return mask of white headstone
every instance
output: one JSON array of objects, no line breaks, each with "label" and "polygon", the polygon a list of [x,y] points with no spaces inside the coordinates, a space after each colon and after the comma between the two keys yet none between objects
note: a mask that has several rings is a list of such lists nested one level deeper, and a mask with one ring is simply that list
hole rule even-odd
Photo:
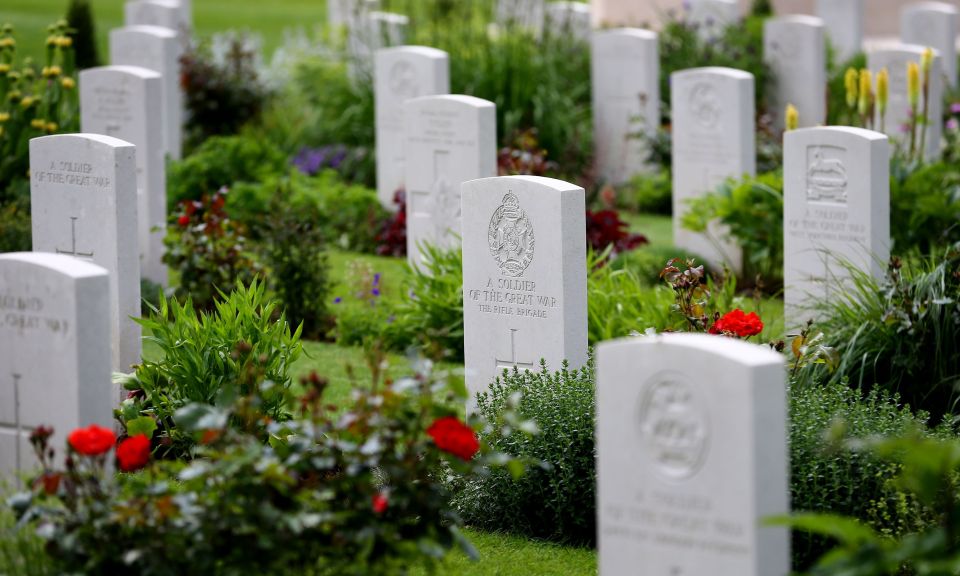
[{"label": "white headstone", "polygon": [[957,83],[957,54],[958,10],[955,6],[942,2],[920,2],[904,6],[901,13],[901,40],[906,44],[929,46],[938,51],[942,59],[943,73],[947,79],[947,86],[954,87]]},{"label": "white headstone", "polygon": [[465,95],[441,95],[424,97],[408,100],[404,106],[404,136],[403,147],[406,153],[407,253],[409,262],[416,267],[421,261],[420,244],[427,243],[443,248],[459,247],[461,234],[461,184],[466,181],[497,176],[496,106],[492,102]]},{"label": "white headstone", "polygon": [[409,24],[409,19],[406,15],[377,11],[367,12],[362,10],[357,19],[348,23],[347,47],[349,62],[349,73],[352,78],[367,77],[374,72],[373,66],[375,53],[382,49],[393,46],[399,46],[405,44],[406,30]]},{"label": "white headstone", "polygon": [[152,26],[133,26],[111,30],[110,41],[111,64],[116,65],[138,66],[159,72],[163,77],[163,105],[165,110],[164,147],[172,159],[180,159],[182,155],[182,146],[184,115],[184,104],[183,95],[180,85],[180,65],[179,60],[183,52],[183,46],[175,32],[167,28]]},{"label": "white headstone", "polygon": [[843,63],[862,51],[863,35],[864,0],[817,0],[816,7],[816,14],[823,22],[826,27],[826,32],[836,52],[838,59],[838,63]]},{"label": "white headstone", "polygon": [[[910,140],[909,127],[911,114],[907,88],[907,68],[909,62],[920,63],[922,55],[926,48],[918,45],[902,45],[870,50],[868,54],[868,67],[874,75],[885,67],[889,74],[889,92],[887,112],[883,124],[884,132],[898,145],[908,149]],[[929,87],[929,108],[928,117],[932,120],[927,124],[924,154],[926,159],[931,160],[939,157],[941,144],[943,95],[944,85],[942,71],[942,59],[935,49],[932,63]],[[918,114],[922,114],[924,99],[921,92]],[[876,128],[882,128],[878,109]]]},{"label": "white headstone", "polygon": [[704,39],[718,38],[722,35],[726,28],[738,22],[740,18],[740,9],[736,0],[690,0],[688,17],[691,24],[695,25],[699,36]]},{"label": "white headstone", "polygon": [[555,36],[571,36],[576,40],[585,42],[589,40],[592,30],[590,5],[582,2],[565,1],[546,3],[546,27]]},{"label": "white headstone", "polygon": [[33,251],[71,255],[98,264],[110,272],[111,327],[114,371],[129,372],[131,365],[140,363],[141,327],[131,318],[140,317],[140,264],[139,260],[136,162],[135,145],[112,137],[92,134],[68,134],[35,138],[30,141],[30,161]]},{"label": "white headstone", "polygon": [[137,176],[141,271],[142,276],[163,286],[168,286],[168,270],[162,259],[165,249],[163,242],[166,232],[167,215],[166,180],[163,140],[162,76],[157,72],[143,68],[126,66],[108,66],[82,70],[80,76],[81,130],[86,133],[101,134],[118,138],[134,144],[137,148]]},{"label": "white headstone", "polygon": [[688,208],[688,200],[707,194],[728,178],[755,174],[756,167],[754,78],[752,74],[736,69],[714,67],[685,70],[672,74],[671,81],[674,245],[702,256],[715,266],[729,265],[734,270],[741,270],[742,252],[735,243],[722,241],[727,232],[719,227],[710,232],[717,245],[706,237],[683,228],[681,221]]},{"label": "white headstone", "polygon": [[582,188],[559,180],[529,176],[508,176],[469,181],[462,185],[465,373],[470,402],[506,369],[537,369],[542,358],[550,370],[558,370],[565,359],[575,369],[587,361],[587,327],[585,194]]},{"label": "white headstone", "polygon": [[450,93],[449,57],[446,52],[429,47],[417,46],[402,46],[378,50],[375,57],[374,93],[375,105],[377,182],[378,197],[385,208],[396,211],[398,207],[393,202],[395,193],[404,187],[404,162],[403,103],[415,97]]},{"label": "white headstone", "polygon": [[826,120],[826,48],[823,21],[816,17],[799,15],[767,19],[764,24],[764,57],[774,76],[776,85],[770,97],[770,113],[775,121],[775,126],[782,130],[785,125],[785,109],[788,104],[793,104],[799,112],[799,123],[802,128],[822,125]]},{"label": "white headstone", "polygon": [[800,326],[815,315],[810,308],[812,303],[828,300],[833,292],[844,290],[845,279],[849,276],[847,265],[856,266],[880,278],[884,273],[890,247],[890,210],[889,206],[890,150],[887,136],[877,132],[852,127],[821,127],[787,132],[784,137],[784,245],[785,321],[788,329]]},{"label": "white headstone", "polygon": [[513,26],[522,28],[532,31],[537,37],[542,33],[545,16],[545,0],[497,0],[496,20],[499,25],[509,27]]},{"label": "white headstone", "polygon": [[29,440],[30,433],[40,426],[53,427],[56,433],[51,445],[59,448],[73,429],[91,424],[112,427],[112,411],[116,404],[111,377],[109,277],[102,267],[71,257],[45,253],[0,253],[0,479],[12,480],[15,473],[33,471],[37,465]]},{"label": "white headstone", "polygon": [[327,18],[328,26],[335,29],[339,27],[348,26],[359,19],[368,12],[377,10],[380,3],[376,0],[328,0],[327,4]]},{"label": "white headstone", "polygon": [[606,342],[598,346],[596,437],[598,452],[598,539],[600,576],[647,575],[787,576],[790,570],[789,530],[763,525],[763,519],[789,513],[786,388],[783,357],[769,348],[724,337],[681,333]]},{"label": "white headstone", "polygon": [[182,3],[177,0],[135,0],[127,2],[124,6],[125,18],[125,26],[155,26],[169,28],[178,33],[188,34],[190,29],[190,21]]},{"label": "white headstone", "polygon": [[612,184],[621,184],[647,168],[649,148],[638,136],[655,134],[660,122],[659,58],[658,37],[656,33],[647,30],[623,28],[595,32],[592,39],[591,68],[594,132],[598,171],[601,178]]}]

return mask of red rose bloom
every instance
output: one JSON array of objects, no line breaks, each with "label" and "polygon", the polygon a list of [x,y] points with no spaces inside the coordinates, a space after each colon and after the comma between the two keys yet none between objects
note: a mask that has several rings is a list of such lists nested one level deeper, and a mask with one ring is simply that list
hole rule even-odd
[{"label": "red rose bloom", "polygon": [[185,227],[189,225],[190,221],[190,220],[189,216],[185,215],[183,215],[178,218],[178,223],[181,227]]},{"label": "red rose bloom", "polygon": [[757,314],[753,312],[746,314],[741,309],[735,309],[717,320],[709,330],[710,334],[731,334],[736,335],[741,338],[745,338],[756,335],[761,333],[764,327],[763,323]]},{"label": "red rose bloom", "polygon": [[439,449],[454,455],[466,461],[472,459],[479,449],[479,443],[472,428],[459,421],[456,417],[443,417],[434,421],[427,430],[427,434],[431,436]]},{"label": "red rose bloom", "polygon": [[88,456],[95,456],[104,454],[110,450],[116,442],[116,438],[112,430],[94,424],[86,428],[75,429],[68,437],[68,443],[77,453]]},{"label": "red rose bloom", "polygon": [[381,514],[385,512],[388,507],[389,502],[387,497],[382,493],[378,493],[373,496],[372,501],[372,505],[373,511],[377,514]]},{"label": "red rose bloom", "polygon": [[116,455],[120,470],[126,472],[131,472],[139,470],[145,466],[149,461],[151,452],[150,439],[145,435],[142,434],[125,439],[117,448]]}]

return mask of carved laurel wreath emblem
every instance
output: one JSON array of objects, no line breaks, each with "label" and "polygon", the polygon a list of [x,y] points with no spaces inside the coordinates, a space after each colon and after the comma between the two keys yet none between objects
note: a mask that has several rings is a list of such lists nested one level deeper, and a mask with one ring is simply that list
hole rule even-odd
[{"label": "carved laurel wreath emblem", "polygon": [[512,192],[508,192],[503,199],[503,204],[493,213],[488,230],[488,240],[490,252],[497,263],[502,274],[512,277],[520,277],[531,262],[534,256],[535,242],[533,227],[525,212],[520,208],[518,198]]}]

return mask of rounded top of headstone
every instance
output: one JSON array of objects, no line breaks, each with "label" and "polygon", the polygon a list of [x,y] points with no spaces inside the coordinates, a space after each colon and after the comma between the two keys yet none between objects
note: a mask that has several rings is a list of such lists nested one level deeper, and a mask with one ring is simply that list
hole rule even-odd
[{"label": "rounded top of headstone", "polygon": [[166,27],[147,25],[133,25],[114,29],[110,31],[111,36],[116,35],[129,35],[133,34],[150,36],[167,39],[175,39],[179,36],[176,31]]},{"label": "rounded top of headstone", "polygon": [[380,11],[372,11],[368,13],[368,18],[371,20],[387,22],[389,23],[406,25],[409,21],[409,17],[405,15],[396,13]]},{"label": "rounded top of headstone", "polygon": [[748,367],[775,366],[783,367],[784,357],[768,347],[722,336],[694,333],[666,333],[653,336],[644,336],[611,340],[599,344],[600,349],[648,347],[652,348],[663,347],[687,349],[693,362],[697,356],[707,355],[724,358]]},{"label": "rounded top of headstone", "polygon": [[447,52],[436,48],[426,46],[406,45],[400,46],[381,48],[376,51],[376,58],[387,57],[396,57],[411,56],[420,57],[428,59],[441,60],[448,59],[449,55]]},{"label": "rounded top of headstone", "polygon": [[714,66],[709,67],[689,68],[672,73],[671,76],[681,78],[688,76],[698,76],[707,75],[720,76],[740,80],[750,80],[754,79],[754,75],[746,71],[734,68]]},{"label": "rounded top of headstone", "polygon": [[162,74],[156,71],[146,68],[138,66],[122,65],[111,65],[85,69],[80,71],[81,83],[85,77],[116,75],[124,75],[137,77],[143,79],[158,79],[162,78]]},{"label": "rounded top of headstone", "polygon": [[800,14],[794,14],[769,18],[764,25],[774,26],[783,24],[798,25],[820,28],[824,28],[824,21],[820,18],[815,16]]},{"label": "rounded top of headstone", "polygon": [[35,146],[57,146],[66,143],[90,143],[115,149],[124,148],[135,148],[135,145],[124,140],[110,136],[91,133],[76,133],[72,134],[61,134],[37,137],[30,140],[30,146],[31,154],[33,154]]},{"label": "rounded top of headstone", "polygon": [[940,12],[946,15],[957,15],[958,11],[956,7],[948,3],[932,1],[926,1],[924,2],[917,2],[905,5],[902,9],[902,13],[911,13],[921,11],[931,11]]},{"label": "rounded top of headstone", "polygon": [[456,94],[443,94],[441,95],[431,95],[418,97],[406,100],[403,106],[413,108],[434,105],[442,103],[446,103],[474,109],[495,108],[496,105],[490,101],[472,96]]},{"label": "rounded top of headstone", "polygon": [[105,268],[79,258],[61,254],[41,252],[15,252],[11,253],[0,253],[0,264],[7,262],[15,262],[31,266],[44,268],[70,278],[108,277],[109,273]]},{"label": "rounded top of headstone", "polygon": [[576,12],[581,12],[586,14],[590,14],[590,5],[584,2],[566,1],[560,1],[558,2],[551,2],[546,5],[548,11],[553,11],[568,10]]},{"label": "rounded top of headstone", "polygon": [[155,5],[178,10],[181,8],[181,3],[177,0],[136,0],[127,3],[128,5],[143,4]]},{"label": "rounded top of headstone", "polygon": [[576,185],[557,179],[535,176],[498,176],[471,180],[463,183],[464,189],[471,187],[484,187],[491,184],[502,186],[508,186],[514,183],[524,183],[529,187],[553,190],[562,192],[571,191],[582,191],[583,189]]},{"label": "rounded top of headstone", "polygon": [[646,29],[627,27],[622,28],[614,28],[602,30],[598,30],[594,35],[598,37],[616,37],[620,36],[625,37],[631,37],[645,40],[654,41],[658,41],[658,33]]},{"label": "rounded top of headstone", "polygon": [[918,58],[929,48],[933,50],[934,58],[937,59],[940,57],[940,52],[931,46],[916,44],[898,43],[896,44],[885,44],[872,48],[868,50],[868,56],[877,55],[902,55],[907,54]]},{"label": "rounded top of headstone", "polygon": [[789,131],[784,134],[784,145],[791,142],[801,145],[808,143],[828,144],[835,142],[842,141],[844,146],[849,146],[858,141],[868,145],[880,142],[886,143],[889,139],[886,134],[862,128],[843,126],[823,126],[797,129]]}]

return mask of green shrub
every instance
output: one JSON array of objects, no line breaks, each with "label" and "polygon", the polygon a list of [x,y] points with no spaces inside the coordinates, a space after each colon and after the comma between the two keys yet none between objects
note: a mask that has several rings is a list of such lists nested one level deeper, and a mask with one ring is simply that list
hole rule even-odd
[{"label": "green shrub", "polygon": [[168,198],[169,210],[173,211],[177,204],[185,200],[199,200],[205,195],[212,195],[223,187],[232,187],[239,182],[259,182],[275,175],[286,173],[289,169],[287,158],[282,152],[265,140],[242,136],[220,136],[209,138],[193,153],[181,161],[171,164],[168,180]]},{"label": "green shrub", "polygon": [[118,411],[118,418],[128,432],[144,425],[144,417],[157,425],[153,440],[159,454],[173,458],[188,458],[195,444],[193,435],[180,429],[173,413],[190,403],[222,406],[224,399],[252,393],[238,384],[245,381],[246,372],[254,362],[271,384],[271,389],[264,390],[256,409],[261,415],[274,421],[289,419],[291,407],[286,404],[286,392],[291,386],[290,368],[301,354],[300,329],[293,331],[282,313],[275,319],[278,302],[266,299],[264,284],[255,281],[247,287],[240,286],[217,303],[215,310],[209,313],[195,310],[189,300],[183,304],[164,298],[154,315],[138,320],[151,342],[160,349],[158,360],[145,359],[124,384],[131,394]]},{"label": "green shrub", "polygon": [[194,305],[201,310],[212,309],[220,290],[231,290],[237,283],[248,284],[261,273],[261,268],[249,253],[242,225],[230,219],[225,208],[227,191],[223,189],[210,196],[204,195],[201,200],[184,201],[173,217],[177,225],[170,228],[164,241],[167,251],[162,258],[179,276],[179,284],[175,289],[175,294],[182,299],[191,299]]},{"label": "green shrub", "polygon": [[382,222],[386,219],[388,214],[380,204],[375,191],[361,186],[344,183],[333,170],[326,170],[312,178],[293,170],[288,176],[267,178],[263,182],[239,184],[232,189],[228,201],[228,208],[234,219],[245,224],[253,238],[259,240],[263,237],[264,214],[269,210],[271,199],[279,194],[287,198],[287,203],[294,208],[313,212],[318,217],[317,226],[323,233],[326,244],[342,249],[364,253],[375,253],[378,243],[376,238]]},{"label": "green shrub", "polygon": [[56,572],[46,553],[45,543],[36,533],[37,526],[33,523],[18,524],[10,509],[3,505],[5,499],[0,496],[0,574],[7,576],[53,576]]},{"label": "green shrub", "polygon": [[618,193],[618,205],[635,212],[668,215],[672,214],[672,175],[670,169],[661,169],[652,174],[640,174],[633,177],[628,184],[621,188]]},{"label": "green shrub", "polygon": [[505,437],[480,437],[498,451],[543,462],[543,466],[530,468],[522,478],[516,480],[500,470],[466,483],[459,492],[455,502],[466,523],[492,531],[506,531],[578,545],[592,545],[596,540],[594,495],[596,482],[594,438],[594,367],[592,357],[587,366],[578,370],[548,371],[544,365],[540,371],[506,372],[490,386],[489,391],[478,395],[478,413],[485,419],[498,417],[511,406],[511,396],[518,392],[523,395],[515,410],[522,419],[534,422],[540,433],[532,437],[519,430]]},{"label": "green shrub", "polygon": [[852,266],[847,266],[851,279],[847,288],[818,303],[817,311],[821,319],[817,325],[840,356],[834,379],[848,381],[855,387],[867,389],[876,386],[890,393],[897,393],[912,406],[928,411],[937,419],[956,408],[960,375],[960,313],[957,306],[960,301],[960,245],[954,245],[938,257],[903,261],[893,258],[886,278],[878,280]]},{"label": "green shrub", "polygon": [[67,10],[66,19],[69,26],[68,36],[72,39],[74,48],[77,68],[81,70],[98,66],[101,64],[98,51],[95,21],[93,15],[90,0],[71,0]]},{"label": "green shrub", "polygon": [[727,234],[743,251],[743,278],[750,280],[758,277],[768,289],[777,290],[783,283],[783,178],[781,173],[777,172],[723,182],[714,192],[689,200],[689,209],[682,219],[682,225],[689,230],[704,234],[717,245],[724,238],[716,238],[709,227],[716,220],[725,225]]},{"label": "green shrub", "polygon": [[325,335],[332,323],[328,309],[329,281],[329,266],[325,252],[324,232],[320,226],[323,220],[316,206],[293,206],[286,195],[276,194],[267,213],[262,248],[269,271],[268,276],[272,290],[276,293],[291,324],[302,326],[304,338],[317,339]]},{"label": "green shrub", "polygon": [[[900,467],[864,452],[837,452],[831,449],[828,432],[841,423],[852,436],[863,438],[903,435],[917,429],[923,429],[927,418],[925,413],[914,414],[908,406],[901,405],[899,397],[876,390],[865,396],[840,381],[818,386],[792,386],[790,396],[790,415],[791,509],[800,512],[826,512],[852,516],[891,536],[902,535],[928,523],[932,516],[913,499],[899,491],[893,481]],[[792,548],[794,570],[805,570],[830,547],[828,539],[794,531]],[[941,438],[952,435],[945,426],[929,432]]]},{"label": "green shrub", "polygon": [[895,170],[891,183],[891,221],[897,224],[890,227],[895,251],[902,255],[916,249],[927,255],[960,240],[960,171],[954,163],[943,162],[920,165],[913,170]]},{"label": "green shrub", "polygon": [[29,200],[22,197],[17,198],[5,204],[0,203],[0,253],[9,252],[30,251],[32,246],[32,227],[29,209]]}]

